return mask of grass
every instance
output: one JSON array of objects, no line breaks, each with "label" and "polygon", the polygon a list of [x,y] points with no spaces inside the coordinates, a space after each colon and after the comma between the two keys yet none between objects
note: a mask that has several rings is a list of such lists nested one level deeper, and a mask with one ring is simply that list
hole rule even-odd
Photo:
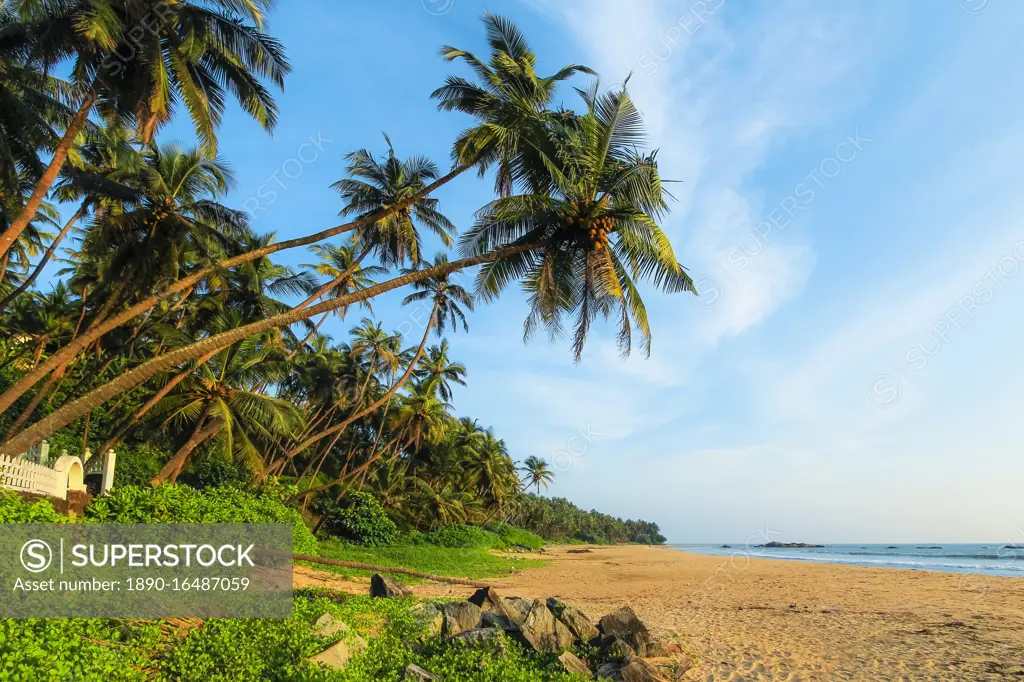
[{"label": "grass", "polygon": [[[476,579],[507,576],[524,569],[539,567],[548,563],[543,560],[497,555],[485,549],[455,549],[429,545],[374,548],[350,546],[334,541],[324,541],[320,547],[320,555],[335,559],[405,568],[438,575]],[[371,572],[316,564],[314,568],[331,571],[346,577],[368,577]],[[410,583],[423,582],[411,576],[395,575],[400,581]]]}]

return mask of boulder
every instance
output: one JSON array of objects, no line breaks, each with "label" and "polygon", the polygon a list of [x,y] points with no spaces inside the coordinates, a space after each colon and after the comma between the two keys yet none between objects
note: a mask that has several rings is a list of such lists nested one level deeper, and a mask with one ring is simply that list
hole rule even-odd
[{"label": "boulder", "polygon": [[337,670],[343,669],[352,657],[366,649],[367,645],[364,639],[357,635],[353,635],[337,642],[327,649],[310,658],[311,662]]},{"label": "boulder", "polygon": [[479,607],[484,614],[491,613],[501,616],[508,616],[504,601],[492,587],[481,588],[469,597],[467,601]]},{"label": "boulder", "polygon": [[617,662],[607,662],[598,667],[597,674],[597,678],[600,680],[611,680],[615,682],[619,682],[623,679],[621,673],[621,663]]},{"label": "boulder", "polygon": [[533,603],[520,597],[506,597],[504,600],[504,605],[507,615],[514,625],[521,626],[528,616]]},{"label": "boulder", "polygon": [[615,636],[607,636],[599,639],[599,646],[604,657],[611,660],[621,660],[636,656],[637,652],[631,646],[621,639]]},{"label": "boulder", "polygon": [[624,606],[616,611],[601,618],[599,622],[599,629],[606,636],[613,636],[617,637],[633,648],[640,657],[646,656],[648,644],[652,638],[644,623],[638,618],[630,607]]},{"label": "boulder", "polygon": [[558,617],[561,622],[568,627],[578,641],[585,643],[589,642],[599,636],[599,632],[597,628],[578,608],[571,606],[565,606]]},{"label": "boulder", "polygon": [[557,658],[567,673],[581,675],[588,679],[592,679],[593,676],[587,664],[572,653],[573,652],[565,651]]},{"label": "boulder", "polygon": [[477,605],[467,602],[451,602],[443,605],[442,609],[444,618],[443,627],[443,634],[450,637],[479,627],[481,623],[482,614],[481,610]]},{"label": "boulder", "polygon": [[520,629],[512,623],[510,619],[506,616],[493,613],[484,613],[482,619],[482,627],[487,628],[493,628],[508,632],[514,632]]},{"label": "boulder", "polygon": [[502,630],[491,628],[476,628],[464,631],[449,637],[449,641],[457,640],[469,644],[475,644],[499,638],[502,636]]},{"label": "boulder", "polygon": [[410,663],[405,669],[405,679],[410,682],[429,682],[438,680],[437,677],[429,673],[419,666]]},{"label": "boulder", "polygon": [[371,578],[370,591],[370,596],[377,598],[397,598],[412,595],[411,591],[393,579],[375,573]]},{"label": "boulder", "polygon": [[632,657],[625,662],[620,668],[620,672],[623,682],[671,682],[671,673],[660,666],[642,658],[636,657]]},{"label": "boulder", "polygon": [[648,643],[647,652],[647,657],[672,657],[670,656],[681,654],[683,650],[680,645],[673,643],[664,643],[660,640],[655,638]]},{"label": "boulder", "polygon": [[409,610],[415,621],[422,629],[424,637],[431,637],[440,635],[443,631],[444,617],[443,613],[436,605],[427,603],[421,603]]},{"label": "boulder", "polygon": [[313,634],[323,637],[332,637],[340,633],[347,632],[349,629],[345,623],[338,621],[329,613],[323,613],[315,622],[313,628]]},{"label": "boulder", "polygon": [[542,600],[538,599],[532,603],[529,615],[520,627],[521,635],[528,645],[538,652],[545,653],[558,653],[571,647],[574,640],[572,632],[555,617]]}]

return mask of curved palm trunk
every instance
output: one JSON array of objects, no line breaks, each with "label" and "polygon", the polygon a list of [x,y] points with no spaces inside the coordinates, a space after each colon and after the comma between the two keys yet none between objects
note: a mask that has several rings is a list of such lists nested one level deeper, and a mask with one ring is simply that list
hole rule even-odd
[{"label": "curved palm trunk", "polygon": [[[132,426],[136,423],[161,400],[168,395],[173,388],[190,375],[191,371],[183,371],[173,377],[137,411],[122,423],[115,432],[97,451],[97,456],[102,456],[120,442]],[[218,351],[211,351],[196,361],[196,366],[193,370],[203,365],[216,355]]]},{"label": "curved palm trunk", "polygon": [[64,374],[66,368],[61,368],[50,376],[45,383],[41,386],[25,408],[12,425],[8,431],[8,437],[15,437],[35,411],[42,400],[49,392],[53,386]]},{"label": "curved palm trunk", "polygon": [[[436,299],[423,336],[414,356],[403,374],[383,396],[364,409],[355,413],[337,424],[309,438],[287,453],[287,461],[290,461],[308,447],[323,438],[333,434],[342,432],[355,421],[373,412],[390,400],[393,395],[405,384],[412,375],[421,356],[435,323],[440,300]],[[278,469],[282,469],[286,462],[282,462]]]},{"label": "curved palm trunk", "polygon": [[0,256],[5,255],[35,216],[43,201],[56,179],[78,134],[84,129],[90,112],[95,102],[97,94],[94,85],[85,96],[57,146],[50,162],[18,216],[0,236]]},{"label": "curved palm trunk", "polygon": [[49,246],[31,275],[0,302],[0,311],[28,289],[37,279],[53,255],[57,247],[65,237],[73,225],[80,219],[87,210],[87,206],[84,202],[64,225],[62,229]]},{"label": "curved palm trunk", "polygon": [[219,420],[214,419],[204,427],[205,419],[205,417],[198,420],[192,433],[188,439],[150,482],[153,485],[159,485],[165,482],[173,483],[180,474],[192,452],[204,442],[216,434],[220,427]]},{"label": "curved palm trunk", "polygon": [[535,243],[508,247],[491,252],[412,272],[348,295],[337,297],[299,311],[293,310],[215,335],[153,359],[90,392],[86,395],[68,404],[31,426],[14,438],[0,444],[0,452],[21,452],[114,397],[162,372],[210,352],[229,346],[264,330],[286,326],[311,316],[337,309],[434,276],[446,274],[510,255],[536,249],[540,244]]},{"label": "curved palm trunk", "polygon": [[[0,413],[6,411],[15,400],[26,392],[44,376],[57,367],[68,361],[100,337],[166,300],[172,295],[194,286],[213,274],[284,250],[312,244],[371,224],[399,210],[402,206],[397,204],[354,221],[310,235],[270,245],[221,261],[215,265],[197,272],[176,282],[159,292],[146,298],[118,313],[102,320],[97,320],[76,343],[70,344],[25,375],[9,389],[0,395]],[[468,169],[472,165],[462,165],[425,188],[407,201],[412,202],[420,199]]]}]

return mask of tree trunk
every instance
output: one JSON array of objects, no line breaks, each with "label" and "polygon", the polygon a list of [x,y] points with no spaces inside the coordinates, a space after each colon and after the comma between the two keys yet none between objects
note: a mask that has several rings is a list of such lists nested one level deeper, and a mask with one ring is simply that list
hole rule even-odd
[{"label": "tree trunk", "polygon": [[359,411],[333,426],[309,438],[287,453],[288,460],[290,460],[314,443],[325,437],[342,431],[357,420],[371,413],[388,401],[407,380],[411,377],[422,354],[436,320],[440,299],[435,299],[434,305],[423,336],[414,356],[403,374],[383,396],[363,410]]},{"label": "tree trunk", "polygon": [[14,300],[31,286],[39,276],[53,255],[57,247],[64,238],[72,226],[80,219],[87,209],[86,203],[83,203],[79,208],[65,224],[61,231],[51,243],[38,264],[30,276],[20,285],[3,299],[0,303],[0,311],[4,310],[8,304]]},{"label": "tree trunk", "polygon": [[159,485],[165,482],[173,483],[183,469],[191,453],[204,442],[217,433],[221,425],[216,418],[204,427],[206,412],[204,417],[197,421],[195,428],[189,438],[151,481],[151,485]]},{"label": "tree trunk", "polygon": [[58,380],[63,376],[65,369],[63,368],[51,375],[45,383],[41,386],[25,408],[8,430],[8,438],[12,438],[18,434],[24,425],[33,414],[44,397]]},{"label": "tree trunk", "polygon": [[97,94],[94,84],[86,94],[55,150],[50,162],[18,216],[0,236],[0,256],[7,253],[28,225],[32,221],[46,196],[56,179],[78,134],[84,129],[90,112],[95,102]]},{"label": "tree trunk", "polygon": [[0,445],[0,452],[21,452],[25,450],[24,443],[31,445],[48,436],[110,399],[162,372],[199,357],[209,352],[229,346],[264,330],[286,326],[308,317],[372,298],[378,295],[433,276],[446,274],[508,256],[538,248],[539,244],[522,244],[416,271],[344,296],[333,298],[300,311],[290,311],[222,333],[214,335],[151,360],[67,404],[30,427],[16,437]]},{"label": "tree trunk", "polygon": [[[194,286],[211,275],[280,251],[310,244],[369,225],[397,211],[398,207],[394,206],[388,209],[383,209],[348,223],[304,237],[273,244],[221,261],[216,265],[199,271],[178,281],[159,292],[144,299],[115,315],[94,324],[76,343],[69,345],[24,376],[0,396],[0,413],[5,412],[15,400],[26,392],[42,378],[69,357],[73,357],[100,337],[167,299],[172,295]],[[413,201],[425,196],[472,166],[466,165],[459,167],[422,190],[408,201]]]},{"label": "tree trunk", "polygon": [[196,367],[188,371],[182,371],[170,379],[167,384],[163,387],[140,408],[120,425],[115,432],[99,449],[96,454],[100,457],[116,445],[127,433],[129,429],[161,400],[169,394],[171,390],[194,371],[215,356],[220,351],[213,351],[196,360]]},{"label": "tree trunk", "polygon": [[295,561],[304,561],[326,565],[350,568],[381,573],[408,575],[439,582],[476,587],[490,587],[490,583],[481,582],[465,579],[434,575],[409,569],[399,568],[339,560],[309,555],[293,554],[291,558]]}]

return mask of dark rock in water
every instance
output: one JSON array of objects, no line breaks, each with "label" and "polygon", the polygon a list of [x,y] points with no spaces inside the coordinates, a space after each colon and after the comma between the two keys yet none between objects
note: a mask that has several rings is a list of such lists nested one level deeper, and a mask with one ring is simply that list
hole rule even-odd
[{"label": "dark rock in water", "polygon": [[616,611],[601,618],[599,622],[599,630],[606,636],[614,636],[621,639],[636,651],[639,656],[644,657],[647,653],[647,646],[652,638],[644,623],[638,618],[630,607],[624,606]]},{"label": "dark rock in water", "polygon": [[567,673],[581,675],[588,679],[592,679],[592,675],[586,663],[585,663],[571,652],[566,651],[557,658]]},{"label": "dark rock in water", "polygon": [[370,591],[370,596],[377,598],[394,598],[403,597],[411,595],[411,591],[406,588],[400,583],[390,578],[375,573],[371,578]]},{"label": "dark rock in water", "polygon": [[410,682],[429,682],[437,680],[439,679],[437,677],[429,673],[422,668],[414,664],[410,664],[405,669],[405,679]]},{"label": "dark rock in water", "polygon": [[942,547],[938,546],[918,546],[917,549],[935,550],[939,550],[943,549]]},{"label": "dark rock in water", "polygon": [[721,545],[721,547],[719,548],[730,549],[733,547],[731,545]]},{"label": "dark rock in water", "polygon": [[563,624],[567,626],[577,640],[584,643],[588,642],[601,634],[597,628],[578,608],[571,606],[564,606],[558,618]]},{"label": "dark rock in water", "polygon": [[450,637],[479,627],[482,619],[482,611],[477,605],[467,602],[454,602],[443,605],[442,609],[444,616],[443,634]]},{"label": "dark rock in water", "polygon": [[889,546],[885,549],[899,549],[899,547],[897,546]]},{"label": "dark rock in water", "polygon": [[522,639],[537,652],[544,653],[559,653],[572,647],[574,638],[572,632],[563,624],[555,618],[554,614],[548,609],[544,601],[537,599],[532,604],[529,615],[520,627]]},{"label": "dark rock in water", "polygon": [[508,632],[518,631],[519,628],[506,616],[493,613],[484,613],[482,619],[482,627],[487,628],[493,628]]},{"label": "dark rock in water", "polygon": [[502,636],[502,631],[494,628],[476,628],[464,631],[447,638],[449,641],[458,640],[470,644],[476,644],[482,642],[493,640]]},{"label": "dark rock in water", "polygon": [[508,616],[504,601],[492,587],[487,587],[478,590],[468,598],[468,602],[480,607],[483,613],[493,613],[502,616]]},{"label": "dark rock in water", "polygon": [[528,616],[532,607],[532,602],[520,597],[506,597],[504,600],[504,605],[507,615],[514,625],[521,626]]},{"label": "dark rock in water", "polygon": [[824,548],[824,545],[803,543],[781,543],[776,541],[772,541],[765,544],[754,546],[757,548]]},{"label": "dark rock in water", "polygon": [[1024,550],[1024,545],[1020,545],[1008,544],[1004,546],[1003,545],[1002,549],[1015,549]]}]

